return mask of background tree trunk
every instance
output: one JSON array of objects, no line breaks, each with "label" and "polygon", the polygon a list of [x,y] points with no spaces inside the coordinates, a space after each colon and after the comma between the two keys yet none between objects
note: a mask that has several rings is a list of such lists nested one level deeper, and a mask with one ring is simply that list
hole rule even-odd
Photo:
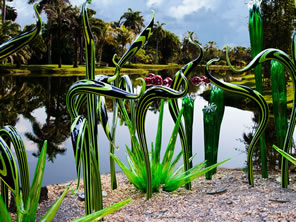
[{"label": "background tree trunk", "polygon": [[2,16],[2,24],[6,23],[5,22],[6,16],[6,0],[3,0]]}]

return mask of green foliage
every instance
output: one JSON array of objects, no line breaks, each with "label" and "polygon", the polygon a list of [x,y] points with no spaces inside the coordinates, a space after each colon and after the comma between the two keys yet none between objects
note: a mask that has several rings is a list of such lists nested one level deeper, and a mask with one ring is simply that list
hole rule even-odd
[{"label": "green foliage", "polygon": [[[193,180],[198,177],[215,168],[221,164],[229,160],[228,159],[212,166],[205,168],[205,162],[198,164],[189,170],[184,172],[184,166],[182,165],[175,170],[176,166],[182,155],[182,151],[174,158],[173,158],[175,147],[177,137],[182,115],[183,115],[184,108],[181,109],[179,114],[163,158],[160,162],[162,127],[164,100],[162,100],[161,105],[158,124],[158,128],[156,137],[155,146],[152,145],[151,153],[149,153],[149,158],[151,167],[152,181],[153,192],[158,192],[161,185],[163,185],[162,189],[166,191],[172,191]],[[127,122],[133,141],[133,152],[127,145],[126,147],[128,155],[127,154],[128,167],[117,157],[113,154],[110,154],[118,164],[129,180],[135,187],[143,192],[147,192],[147,183],[144,159],[144,154],[137,140],[130,121]],[[127,114],[125,111],[125,120],[129,119]],[[190,161],[192,161],[191,157]]]},{"label": "green foliage", "polygon": [[274,1],[270,0],[262,0],[261,7],[262,16],[263,24],[263,48],[277,48],[286,52],[289,53],[291,52],[291,36],[296,24],[295,21],[295,14],[296,10],[293,4],[293,1],[289,0]]},{"label": "green foliage", "polygon": [[152,56],[146,53],[146,50],[142,49],[141,48],[135,56],[135,61],[138,62],[146,64],[151,64],[153,59]]},{"label": "green foliage", "polygon": [[159,44],[159,48],[161,55],[159,62],[162,64],[168,64],[168,62],[173,62],[177,61],[177,59],[179,51],[181,44],[178,36],[175,34],[167,30],[165,30],[165,33],[163,38],[162,43]]}]

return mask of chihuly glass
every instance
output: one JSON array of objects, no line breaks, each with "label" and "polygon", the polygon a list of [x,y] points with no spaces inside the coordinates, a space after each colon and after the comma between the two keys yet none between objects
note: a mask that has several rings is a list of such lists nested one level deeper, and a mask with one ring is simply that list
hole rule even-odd
[{"label": "chihuly glass", "polygon": [[273,110],[274,116],[275,126],[277,141],[277,146],[279,147],[283,147],[286,133],[288,124],[287,119],[287,102],[286,83],[286,79],[283,65],[277,61],[272,60],[271,63],[271,76],[272,90]]},{"label": "chihuly glass", "polygon": [[[206,167],[217,163],[218,152],[219,142],[220,130],[225,108],[224,103],[224,90],[212,84],[212,87],[208,106],[204,107],[203,111],[204,121],[204,145],[205,153]],[[212,175],[216,173],[216,168],[206,173],[206,179],[212,179]]]},{"label": "chihuly glass", "polygon": [[[260,53],[263,47],[263,26],[261,12],[260,3],[261,5],[261,0],[251,0],[248,5],[249,7],[249,33],[251,46],[252,58],[253,58],[259,53]],[[267,165],[266,144],[265,139],[265,133],[263,132],[260,138],[260,143],[262,175],[263,178],[268,178]],[[259,64],[254,68],[255,74],[256,90],[260,93],[262,94],[262,68],[261,64]]]}]

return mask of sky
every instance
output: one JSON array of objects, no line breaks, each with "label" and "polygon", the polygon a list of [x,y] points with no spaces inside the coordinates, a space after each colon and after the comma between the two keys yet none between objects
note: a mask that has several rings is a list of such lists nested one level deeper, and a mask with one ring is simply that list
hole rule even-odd
[{"label": "sky", "polygon": [[[93,0],[89,7],[97,12],[95,16],[107,22],[114,21],[118,21],[121,16],[130,8],[134,11],[140,11],[145,20],[145,24],[148,24],[152,16],[152,10],[155,10],[155,20],[165,24],[163,28],[174,33],[182,39],[187,31],[194,32],[200,42],[204,45],[209,41],[215,41],[220,49],[226,44],[230,46],[242,46],[249,47],[248,20],[249,11],[247,6],[248,0]],[[12,2],[7,2],[7,4],[16,8],[18,13],[18,17],[16,21],[23,27],[27,25],[35,22],[34,13],[32,9],[32,5],[27,4],[27,0],[15,0]],[[84,0],[70,0],[72,5],[81,6]],[[43,11],[42,18],[45,19],[46,17]]]}]

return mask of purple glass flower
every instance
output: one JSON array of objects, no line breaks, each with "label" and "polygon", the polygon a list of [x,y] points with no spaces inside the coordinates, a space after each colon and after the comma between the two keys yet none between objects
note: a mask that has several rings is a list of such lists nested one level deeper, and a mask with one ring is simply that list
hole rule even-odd
[{"label": "purple glass flower", "polygon": [[208,78],[204,76],[199,76],[201,77],[195,76],[193,78],[192,76],[191,82],[194,86],[198,86],[202,84],[209,84],[210,82]]}]

